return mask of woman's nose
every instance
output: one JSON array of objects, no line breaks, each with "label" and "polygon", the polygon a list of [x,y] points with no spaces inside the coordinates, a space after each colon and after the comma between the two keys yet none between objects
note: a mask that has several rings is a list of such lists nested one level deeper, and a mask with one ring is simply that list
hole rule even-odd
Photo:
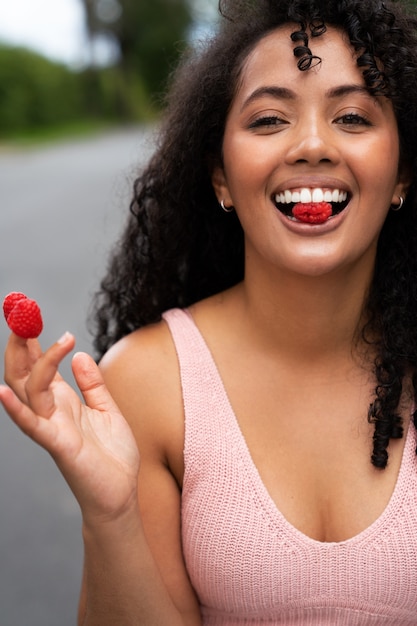
[{"label": "woman's nose", "polygon": [[308,120],[295,128],[291,137],[291,143],[286,156],[287,162],[293,164],[298,162],[307,163],[313,166],[323,163],[337,163],[340,157],[334,134],[325,122],[319,122],[315,120]]}]

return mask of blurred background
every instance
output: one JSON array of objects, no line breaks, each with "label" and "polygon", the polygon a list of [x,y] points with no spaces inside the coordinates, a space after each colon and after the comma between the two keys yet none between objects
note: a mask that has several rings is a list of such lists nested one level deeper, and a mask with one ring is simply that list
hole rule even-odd
[{"label": "blurred background", "polygon": [[214,27],[217,17],[217,0],[86,0],[0,0],[0,138],[15,137],[20,135],[53,133],[71,127],[74,132],[85,126],[150,121],[158,115],[167,79],[183,50]]},{"label": "blurred background", "polygon": [[[45,324],[40,343],[45,348],[68,329],[77,336],[77,349],[93,352],[87,322],[92,297],[105,270],[108,253],[126,219],[133,181],[151,155],[167,80],[182,51],[213,32],[217,22],[217,0],[0,0],[0,198],[1,206],[0,251],[1,300],[9,291],[22,291],[40,302]],[[82,562],[81,521],[77,503],[48,455],[23,435],[0,408],[0,626],[75,626]],[[8,335],[6,323],[0,323],[0,348],[4,350]],[[60,371],[73,384],[69,358]]]}]

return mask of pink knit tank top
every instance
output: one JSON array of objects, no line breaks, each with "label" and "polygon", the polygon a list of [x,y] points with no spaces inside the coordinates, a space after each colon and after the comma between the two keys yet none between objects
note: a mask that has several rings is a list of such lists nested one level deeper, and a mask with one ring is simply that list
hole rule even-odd
[{"label": "pink knit tank top", "polygon": [[182,498],[182,539],[186,564],[192,584],[199,597],[204,626],[264,626],[273,624],[291,626],[417,626],[417,481],[416,434],[412,424],[408,431],[400,472],[394,492],[385,510],[372,525],[355,537],[339,543],[322,543],[308,537],[293,527],[277,509],[260,478],[230,404],[218,371],[207,346],[189,314],[175,308],[164,315],[174,339],[180,366],[185,414],[185,470]]}]

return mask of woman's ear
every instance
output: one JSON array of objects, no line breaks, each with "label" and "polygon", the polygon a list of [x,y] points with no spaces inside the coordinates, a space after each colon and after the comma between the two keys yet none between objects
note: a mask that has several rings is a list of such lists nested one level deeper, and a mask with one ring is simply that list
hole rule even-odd
[{"label": "woman's ear", "polygon": [[[401,197],[405,199],[411,184],[412,178],[411,167],[408,165],[403,163],[400,167],[397,184],[395,189],[393,198]],[[395,205],[395,200],[393,202]]]},{"label": "woman's ear", "polygon": [[228,187],[223,167],[219,166],[216,166],[213,168],[211,180],[219,204],[223,201],[225,205],[231,205],[233,204]]}]

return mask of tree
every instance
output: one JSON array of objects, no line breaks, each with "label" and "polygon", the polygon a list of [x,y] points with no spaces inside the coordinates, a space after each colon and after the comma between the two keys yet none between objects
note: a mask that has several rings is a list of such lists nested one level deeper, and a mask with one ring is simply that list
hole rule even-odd
[{"label": "tree", "polygon": [[117,51],[118,63],[127,83],[140,79],[148,92],[153,95],[160,93],[165,87],[168,76],[185,46],[192,23],[192,14],[187,0],[81,0],[85,8],[87,25],[92,42],[103,38]]}]

